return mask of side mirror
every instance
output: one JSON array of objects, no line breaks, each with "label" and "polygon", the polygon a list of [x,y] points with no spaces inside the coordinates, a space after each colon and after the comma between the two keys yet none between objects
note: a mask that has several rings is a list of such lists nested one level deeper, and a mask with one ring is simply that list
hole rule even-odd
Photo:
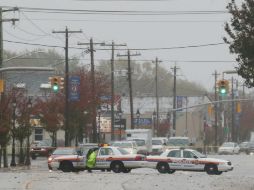
[{"label": "side mirror", "polygon": [[196,160],[198,158],[195,154],[194,157]]},{"label": "side mirror", "polygon": [[78,150],[77,153],[80,157],[82,154],[81,150]]}]

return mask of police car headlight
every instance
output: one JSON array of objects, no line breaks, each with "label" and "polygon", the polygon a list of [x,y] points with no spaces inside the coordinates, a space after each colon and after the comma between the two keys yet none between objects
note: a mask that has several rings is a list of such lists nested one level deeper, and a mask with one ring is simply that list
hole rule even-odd
[{"label": "police car headlight", "polygon": [[51,158],[50,156],[48,159],[48,162],[52,162],[53,160],[52,156]]}]

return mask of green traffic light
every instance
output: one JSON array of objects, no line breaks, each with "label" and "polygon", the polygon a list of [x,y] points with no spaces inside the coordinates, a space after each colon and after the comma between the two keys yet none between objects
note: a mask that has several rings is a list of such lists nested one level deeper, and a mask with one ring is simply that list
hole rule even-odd
[{"label": "green traffic light", "polygon": [[221,88],[220,91],[221,94],[226,94],[226,92],[227,92],[225,88]]},{"label": "green traffic light", "polygon": [[60,87],[56,84],[53,85],[53,90],[54,92],[58,92],[59,88]]}]

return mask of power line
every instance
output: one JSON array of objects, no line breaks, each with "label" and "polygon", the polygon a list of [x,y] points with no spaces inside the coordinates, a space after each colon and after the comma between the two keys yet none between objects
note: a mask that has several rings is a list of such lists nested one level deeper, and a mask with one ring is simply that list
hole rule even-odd
[{"label": "power line", "polygon": [[[48,13],[52,13],[56,14],[60,13],[71,14],[90,14],[117,15],[200,15],[213,14],[211,15],[218,14],[225,14],[229,12],[225,10],[210,10],[202,11],[204,10],[186,11],[162,11],[146,10],[148,11],[139,10],[133,11],[135,10],[109,10],[83,9],[57,9],[29,7],[19,7],[19,10],[23,10],[25,12],[33,12]],[[8,7],[9,9],[9,6],[2,6],[4,7]]]},{"label": "power line", "polygon": [[[215,43],[201,44],[197,45],[181,46],[167,47],[149,48],[129,48],[129,50],[133,51],[137,50],[142,51],[147,51],[164,50],[182,49],[191,48],[207,47],[211,46],[226,45],[223,41],[222,43]],[[44,44],[30,43],[22,42],[7,40],[2,40],[9,43],[23,44],[27,45],[40,46],[46,47],[59,48],[64,48],[63,46],[49,45]],[[78,49],[83,50],[83,48],[73,47],[69,47],[72,49]],[[99,48],[95,50],[109,50],[111,49]],[[125,51],[128,49],[117,49],[117,48],[114,50],[120,50]]]},{"label": "power line", "polygon": [[[171,60],[163,59],[163,62],[170,62],[175,63],[173,62],[184,63],[236,63],[236,61],[224,60]],[[33,59],[38,60],[42,59],[47,60],[45,59],[52,60],[64,60],[64,58],[50,58],[44,57],[46,58],[38,57],[19,57],[14,59],[21,59],[19,60],[26,59]],[[132,61],[136,62],[140,62],[153,61],[152,59],[132,59]],[[110,59],[93,59],[96,61],[110,61]],[[77,60],[89,60],[91,59],[80,58]],[[75,59],[68,59],[71,60],[76,60],[78,59],[73,58]]]},{"label": "power line", "polygon": [[119,22],[126,23],[223,23],[227,21],[223,20],[114,20],[96,19],[70,19],[62,18],[64,19],[50,18],[34,18],[30,20],[45,21],[62,21],[79,22],[104,22],[119,23]]}]

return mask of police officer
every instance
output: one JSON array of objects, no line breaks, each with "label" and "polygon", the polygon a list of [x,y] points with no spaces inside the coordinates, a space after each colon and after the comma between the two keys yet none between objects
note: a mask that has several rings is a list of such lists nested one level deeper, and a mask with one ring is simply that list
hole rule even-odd
[{"label": "police officer", "polygon": [[98,148],[93,148],[89,150],[86,157],[87,157],[86,162],[86,166],[89,173],[93,172],[92,171],[92,167],[93,169],[96,163],[96,159],[97,153]]}]

